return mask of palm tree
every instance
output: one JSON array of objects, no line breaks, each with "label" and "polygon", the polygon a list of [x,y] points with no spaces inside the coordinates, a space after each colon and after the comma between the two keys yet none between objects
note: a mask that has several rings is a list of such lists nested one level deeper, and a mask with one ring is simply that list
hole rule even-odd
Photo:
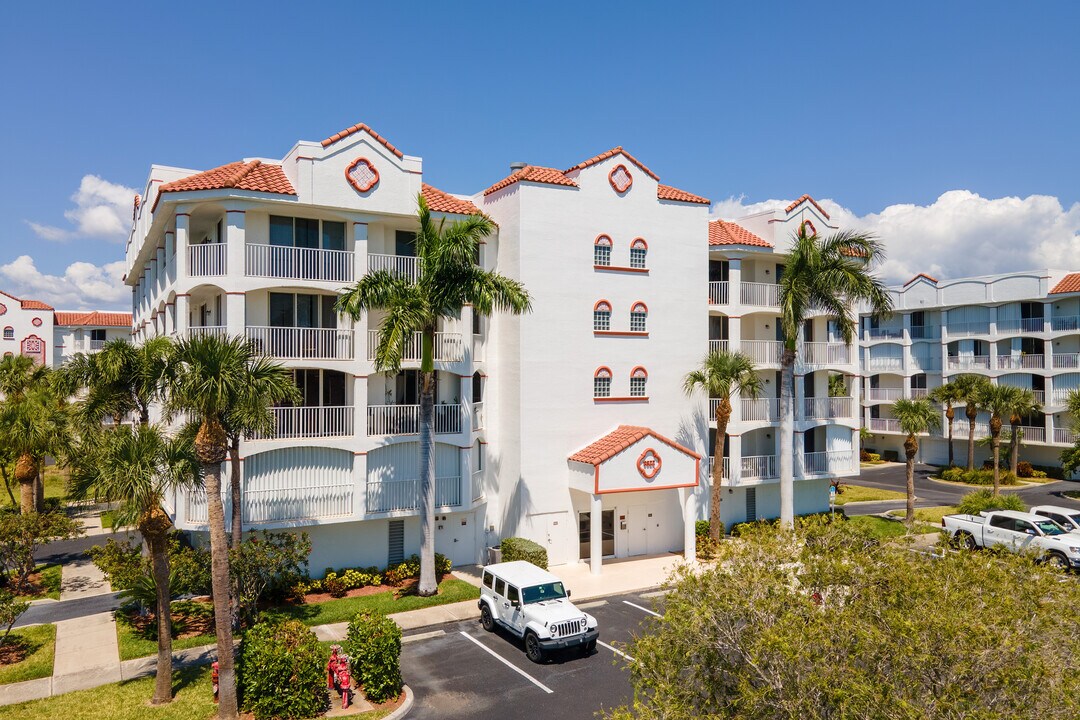
[{"label": "palm tree", "polygon": [[908,435],[904,443],[906,458],[907,498],[905,522],[910,526],[914,523],[915,501],[914,476],[915,458],[919,448],[917,434],[928,432],[940,425],[940,413],[933,406],[928,398],[910,399],[900,398],[892,406],[893,414],[899,421],[900,429]]},{"label": "palm tree", "polygon": [[121,503],[115,511],[116,526],[135,526],[146,543],[151,561],[151,573],[156,591],[155,617],[157,622],[158,652],[155,686],[151,704],[168,703],[172,698],[171,592],[168,559],[168,532],[173,524],[161,505],[164,495],[172,487],[194,483],[198,476],[198,467],[191,446],[180,441],[167,439],[160,429],[151,425],[139,425],[136,429],[122,425],[101,433],[101,439],[88,453],[94,457],[93,471],[75,483],[75,495],[83,495],[92,488],[98,496],[107,501]]},{"label": "palm tree", "polygon": [[87,393],[81,405],[84,422],[99,423],[102,417],[112,417],[116,425],[130,414],[137,414],[141,425],[148,425],[150,405],[162,398],[162,382],[174,345],[170,337],[157,335],[136,346],[121,338],[106,342],[100,352],[89,355],[78,353],[61,370],[73,392],[76,387],[86,387]]},{"label": "palm tree", "polygon": [[434,340],[439,321],[457,319],[466,304],[471,304],[475,312],[486,316],[497,310],[520,314],[530,311],[531,299],[522,283],[478,266],[474,261],[481,241],[494,230],[494,223],[485,215],[473,215],[447,225],[445,219],[435,221],[423,196],[418,195],[418,226],[415,247],[421,273],[416,280],[385,270],[370,272],[343,292],[336,305],[337,310],[357,320],[365,313],[381,309],[386,315],[379,328],[374,369],[395,375],[400,369],[403,355],[415,332],[421,336],[419,452],[421,536],[421,571],[417,591],[420,596],[434,595],[438,590],[434,566],[434,395],[435,391]]},{"label": "palm tree", "polygon": [[963,401],[963,397],[959,387],[954,383],[946,383],[930,391],[928,396],[930,400],[944,406],[947,423],[948,439],[948,467],[954,466],[953,430],[956,405]]},{"label": "palm tree", "polygon": [[1068,392],[1065,404],[1068,413],[1071,417],[1070,429],[1074,432],[1077,438],[1072,447],[1062,451],[1060,458],[1062,463],[1066,478],[1071,476],[1080,466],[1080,390],[1073,389]]},{"label": "palm tree", "polygon": [[725,441],[732,408],[730,398],[733,393],[745,393],[756,399],[761,390],[761,383],[752,360],[747,355],[722,351],[709,353],[704,359],[700,368],[688,373],[684,380],[684,390],[689,397],[697,389],[703,390],[708,397],[717,399],[715,414],[716,424],[715,448],[713,454],[711,495],[710,502],[710,538],[718,541],[723,530],[720,516],[721,490]]},{"label": "palm tree", "polygon": [[967,459],[967,470],[974,470],[975,442],[975,430],[976,420],[979,410],[979,401],[982,391],[989,383],[988,379],[982,376],[970,374],[963,374],[956,377],[950,384],[954,385],[959,399],[965,406],[965,413],[969,424]]},{"label": "palm tree", "polygon": [[15,458],[14,477],[20,487],[20,508],[25,513],[43,510],[43,493],[40,480],[45,456],[60,456],[66,447],[68,427],[65,396],[57,390],[52,371],[43,366],[36,365],[31,358],[24,356],[9,356],[0,361],[0,391],[4,396],[0,409],[0,441]]},{"label": "palm tree", "polygon": [[876,318],[891,314],[892,301],[885,287],[868,269],[883,257],[883,248],[871,235],[844,231],[822,239],[815,233],[809,234],[805,223],[795,235],[779,290],[780,323],[784,338],[781,369],[779,462],[781,521],[787,527],[794,526],[793,469],[794,435],[794,368],[799,337],[806,319],[822,311],[834,321],[845,343],[850,345],[855,335],[857,319],[853,311],[857,304],[865,304]]},{"label": "palm tree", "polygon": [[228,548],[221,491],[221,467],[228,454],[228,435],[223,421],[229,410],[250,395],[262,398],[267,405],[288,394],[293,381],[288,371],[269,358],[258,355],[252,345],[243,338],[224,338],[205,336],[181,340],[177,345],[165,375],[167,416],[183,414],[199,426],[194,443],[194,452],[200,467],[207,500],[208,521],[211,546],[211,579],[218,653],[220,689],[219,718],[237,718],[237,704],[230,606],[230,584]]},{"label": "palm tree", "polygon": [[1000,439],[1003,422],[1002,418],[1011,414],[1011,409],[1017,405],[1023,393],[1022,388],[985,382],[980,388],[977,400],[978,408],[990,413],[990,429],[993,454],[993,465],[994,495],[1000,494]]},{"label": "palm tree", "polygon": [[1014,403],[1010,409],[1010,446],[1009,451],[1011,472],[1016,476],[1018,467],[1020,439],[1021,434],[1020,425],[1023,418],[1034,414],[1042,410],[1042,406],[1031,389],[1017,388],[1021,391],[1015,394]]}]

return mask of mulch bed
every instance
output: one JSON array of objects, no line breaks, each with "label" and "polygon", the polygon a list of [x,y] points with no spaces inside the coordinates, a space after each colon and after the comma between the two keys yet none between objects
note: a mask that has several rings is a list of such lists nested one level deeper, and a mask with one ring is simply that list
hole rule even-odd
[{"label": "mulch bed", "polygon": [[[205,635],[214,634],[215,630],[212,612],[186,612],[181,608],[173,607],[171,615],[174,630],[173,639],[183,639]],[[135,611],[130,611],[126,616],[127,621],[139,636],[150,639],[156,636],[157,628],[155,615],[151,613],[142,615]],[[198,603],[205,606],[208,610],[212,610],[212,605],[208,603]]]},{"label": "mulch bed", "polygon": [[15,664],[24,660],[29,655],[29,649],[20,638],[14,638],[10,637],[0,648],[0,666]]},{"label": "mulch bed", "polygon": [[27,577],[27,582],[16,594],[21,597],[27,597],[44,596],[48,593],[49,589],[43,582],[43,576],[41,572],[33,572]]},{"label": "mulch bed", "polygon": [[400,586],[393,586],[385,584],[377,586],[367,586],[350,590],[340,597],[335,597],[326,592],[310,593],[304,596],[303,603],[319,603],[337,599],[372,595],[392,591],[399,597],[415,594],[418,583],[418,579],[413,578],[405,580]]}]

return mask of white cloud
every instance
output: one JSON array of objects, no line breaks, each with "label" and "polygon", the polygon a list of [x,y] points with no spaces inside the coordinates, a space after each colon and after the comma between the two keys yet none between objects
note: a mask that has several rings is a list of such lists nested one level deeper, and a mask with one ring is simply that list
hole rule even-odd
[{"label": "white cloud", "polygon": [[60,309],[71,310],[114,309],[126,310],[130,308],[131,291],[122,281],[125,269],[125,261],[114,262],[99,266],[84,262],[75,262],[68,266],[62,276],[41,273],[30,256],[23,254],[10,263],[0,266],[0,272],[5,290],[20,298],[40,300]]},{"label": "white cloud", "polygon": [[[1048,268],[1077,269],[1080,252],[1080,202],[1065,210],[1057,198],[1043,195],[989,199],[967,190],[953,190],[944,193],[929,205],[900,204],[888,206],[880,212],[859,216],[832,200],[826,199],[818,201],[841,228],[855,228],[872,232],[885,244],[886,259],[880,268],[881,276],[889,282],[903,282],[922,271],[940,279]],[[731,220],[755,212],[785,208],[791,201],[778,199],[749,204],[740,196],[717,203],[714,210],[716,216]]]},{"label": "white cloud", "polygon": [[133,201],[136,191],[132,188],[107,181],[95,175],[87,175],[82,178],[78,190],[70,197],[75,206],[64,212],[65,217],[73,224],[73,228],[62,228],[30,221],[26,221],[35,234],[43,239],[53,241],[63,241],[76,237],[92,237],[121,242],[126,240],[130,226]]}]

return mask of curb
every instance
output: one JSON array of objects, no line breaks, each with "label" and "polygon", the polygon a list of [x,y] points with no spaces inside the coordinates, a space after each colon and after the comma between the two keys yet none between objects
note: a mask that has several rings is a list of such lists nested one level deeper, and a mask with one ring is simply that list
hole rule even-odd
[{"label": "curb", "polygon": [[405,699],[402,705],[384,718],[384,720],[398,720],[405,717],[411,710],[414,703],[414,695],[408,685],[403,685],[403,691],[405,694]]}]

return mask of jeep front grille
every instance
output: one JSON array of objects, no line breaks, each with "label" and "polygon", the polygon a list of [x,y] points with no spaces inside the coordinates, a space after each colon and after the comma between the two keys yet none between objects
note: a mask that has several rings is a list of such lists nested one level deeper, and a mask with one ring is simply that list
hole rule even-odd
[{"label": "jeep front grille", "polygon": [[552,633],[553,637],[564,637],[576,634],[585,630],[586,626],[586,622],[584,618],[583,619],[561,622],[552,626]]}]

